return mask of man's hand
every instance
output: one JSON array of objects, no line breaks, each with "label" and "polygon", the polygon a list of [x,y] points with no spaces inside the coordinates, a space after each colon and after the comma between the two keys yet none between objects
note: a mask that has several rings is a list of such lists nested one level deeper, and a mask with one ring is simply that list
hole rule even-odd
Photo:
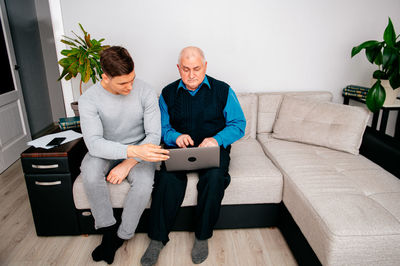
[{"label": "man's hand", "polygon": [[127,159],[122,162],[113,168],[108,175],[106,179],[108,181],[113,184],[120,184],[127,176],[132,168],[138,163],[135,159],[131,158],[132,159]]},{"label": "man's hand", "polygon": [[191,137],[187,134],[182,134],[176,139],[176,143],[178,147],[183,148],[185,148],[190,145],[190,146],[194,146],[194,142]]},{"label": "man's hand", "polygon": [[169,151],[161,148],[162,147],[157,145],[151,144],[144,144],[140,145],[129,145],[127,151],[127,157],[130,158],[134,157],[139,158],[145,161],[155,162],[162,161],[169,159]]},{"label": "man's hand", "polygon": [[200,147],[206,147],[219,146],[219,145],[216,139],[212,137],[208,137],[210,138],[205,138],[201,143],[199,146]]}]

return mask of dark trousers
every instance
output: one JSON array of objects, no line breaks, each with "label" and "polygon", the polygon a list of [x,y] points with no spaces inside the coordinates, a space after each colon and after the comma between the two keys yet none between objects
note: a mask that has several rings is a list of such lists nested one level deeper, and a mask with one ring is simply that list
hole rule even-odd
[{"label": "dark trousers", "polygon": [[[174,224],[179,209],[184,199],[187,182],[186,171],[167,172],[163,163],[160,171],[156,171],[154,189],[153,188],[150,216],[149,230],[148,234],[151,239],[161,241],[165,244],[169,241],[168,235]],[[230,145],[226,150],[221,146],[220,153],[220,168],[211,168],[198,171],[199,179],[197,185],[198,195],[195,216],[196,225],[195,233],[196,239],[203,240],[210,238],[213,232],[213,228],[218,219],[225,188],[230,184],[230,177],[228,172],[230,159],[229,153],[230,151]]]}]

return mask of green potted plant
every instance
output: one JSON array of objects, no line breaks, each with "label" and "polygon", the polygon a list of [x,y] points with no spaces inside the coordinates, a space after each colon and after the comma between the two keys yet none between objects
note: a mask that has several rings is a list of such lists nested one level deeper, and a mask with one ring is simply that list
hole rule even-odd
[{"label": "green potted plant", "polygon": [[366,100],[367,107],[373,112],[377,112],[384,104],[393,104],[397,97],[400,85],[400,41],[397,41],[400,35],[396,36],[394,28],[391,20],[389,17],[389,21],[383,35],[383,41],[369,40],[353,48],[351,52],[351,58],[358,54],[361,50],[365,49],[366,56],[369,62],[378,66],[378,70],[374,71],[373,76],[376,80],[368,92]]},{"label": "green potted plant", "polygon": [[[82,25],[78,23],[83,33],[83,37],[78,36],[75,32],[71,32],[77,37],[75,38],[64,36],[61,42],[69,46],[69,49],[61,50],[61,55],[66,56],[57,62],[64,68],[58,80],[65,78],[65,80],[69,80],[80,75],[80,96],[82,93],[82,82],[86,83],[91,79],[94,84],[101,79],[102,70],[100,64],[100,52],[110,46],[108,45],[102,45],[103,39],[98,40],[94,39],[91,39],[90,34],[85,31]],[[79,115],[77,106],[78,102],[74,102],[70,104],[74,111],[75,115]]]}]

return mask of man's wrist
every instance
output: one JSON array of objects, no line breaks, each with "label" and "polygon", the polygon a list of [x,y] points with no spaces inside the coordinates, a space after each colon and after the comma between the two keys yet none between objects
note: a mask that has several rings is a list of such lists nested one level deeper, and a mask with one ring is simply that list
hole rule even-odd
[{"label": "man's wrist", "polygon": [[220,146],[224,143],[222,143],[222,139],[219,135],[215,135],[213,138],[217,141],[219,147]]},{"label": "man's wrist", "polygon": [[131,168],[137,164],[139,162],[135,159],[133,158],[130,158],[126,159],[122,162]]},{"label": "man's wrist", "polygon": [[177,145],[176,142],[177,138],[182,135],[182,133],[176,132],[170,134],[173,136],[171,136],[171,140],[170,143],[166,143],[167,145],[172,146]]},{"label": "man's wrist", "polygon": [[127,158],[130,158],[137,157],[136,149],[136,145],[129,145],[127,149]]}]

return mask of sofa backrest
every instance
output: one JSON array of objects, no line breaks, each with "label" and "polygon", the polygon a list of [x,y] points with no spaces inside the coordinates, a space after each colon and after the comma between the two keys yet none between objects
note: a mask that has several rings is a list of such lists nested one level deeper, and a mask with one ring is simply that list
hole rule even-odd
[{"label": "sofa backrest", "polygon": [[321,101],[332,101],[332,94],[327,91],[305,91],[303,92],[281,92],[259,93],[257,94],[258,98],[257,123],[257,127],[256,134],[261,133],[271,133],[283,98],[286,94],[287,95],[298,97],[306,99],[311,99]]},{"label": "sofa backrest", "polygon": [[244,113],[246,120],[246,127],[244,139],[255,138],[258,133],[271,133],[278,112],[283,98],[286,95],[322,101],[332,101],[332,93],[325,91],[306,91],[304,92],[280,92],[258,93],[237,93],[237,97]]},{"label": "sofa backrest", "polygon": [[256,138],[257,122],[258,97],[256,94],[252,93],[239,93],[238,92],[237,97],[244,113],[246,120],[246,126],[245,135],[242,139]]}]

